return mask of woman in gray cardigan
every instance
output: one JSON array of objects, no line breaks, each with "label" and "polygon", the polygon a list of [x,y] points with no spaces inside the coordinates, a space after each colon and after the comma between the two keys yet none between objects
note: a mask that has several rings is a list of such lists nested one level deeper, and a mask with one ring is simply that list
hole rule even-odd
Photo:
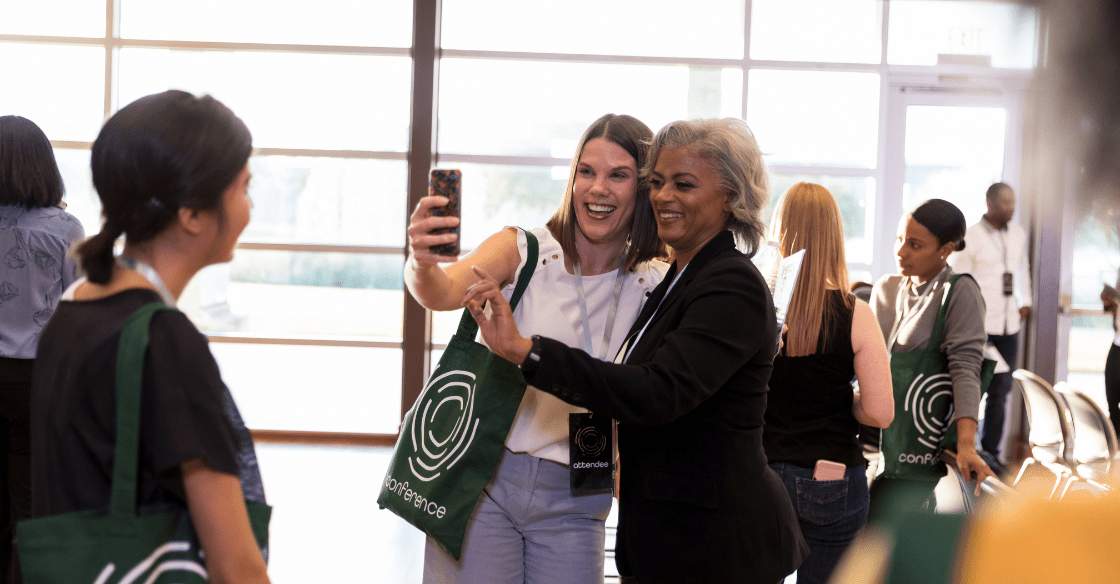
[{"label": "woman in gray cardigan", "polygon": [[[917,206],[901,223],[895,249],[899,273],[882,277],[874,286],[871,305],[892,353],[927,349],[936,317],[953,272],[946,262],[950,254],[965,248],[966,221],[960,210],[951,203],[940,199],[930,199]],[[984,324],[985,306],[979,287],[971,277],[958,278],[946,312],[941,349],[947,360],[953,395],[953,412],[949,423],[955,423],[958,434],[957,463],[962,476],[975,475],[977,483],[994,474],[976,452],[975,439],[981,391],[980,374],[986,339]],[[872,517],[885,496],[885,491],[901,486],[902,480],[878,479],[871,488]],[[907,484],[907,494],[918,506],[930,495],[936,483],[930,482],[924,490]],[[914,423],[911,419],[897,417],[893,423]]]}]

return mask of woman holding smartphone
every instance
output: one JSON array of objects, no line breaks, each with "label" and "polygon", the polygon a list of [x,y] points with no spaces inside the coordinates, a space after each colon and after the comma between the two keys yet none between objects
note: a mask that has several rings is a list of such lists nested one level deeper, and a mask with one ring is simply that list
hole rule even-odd
[{"label": "woman holding smartphone", "polygon": [[[235,114],[210,96],[199,98],[178,90],[143,97],[121,109],[106,122],[92,146],[92,177],[102,205],[102,229],[76,251],[86,275],[68,289],[43,334],[36,359],[32,403],[32,459],[33,517],[107,508],[110,499],[116,431],[116,355],[122,329],[130,314],[155,300],[173,306],[192,277],[204,266],[231,261],[238,237],[250,219],[248,160],[252,149],[250,132]],[[264,500],[252,444],[204,337],[180,311],[160,311],[152,317],[141,392],[139,456],[138,505],[187,508],[204,555],[210,582],[268,584],[265,561],[250,526],[245,500]],[[123,254],[114,257],[114,243],[124,234]]]},{"label": "woman holding smartphone", "polygon": [[[870,306],[850,293],[844,248],[843,227],[840,210],[831,193],[822,185],[800,182],[790,187],[778,202],[771,227],[783,258],[804,249],[805,253],[786,319],[788,330],[770,378],[763,440],[770,467],[778,473],[796,509],[801,530],[811,553],[797,571],[798,584],[826,583],[853,538],[866,523],[869,503],[866,465],[858,439],[860,423],[884,429],[893,421],[894,409],[889,359],[882,335]],[[852,377],[859,383],[859,392],[853,392]]]},{"label": "woman holding smartphone", "polygon": [[[543,335],[524,337],[497,282],[480,267],[474,268],[484,279],[464,300],[493,352],[520,366],[529,383],[566,401],[618,420],[619,457],[628,463],[620,481],[616,561],[623,584],[779,582],[796,569],[807,553],[790,500],[778,476],[767,465],[762,443],[767,384],[779,339],[774,307],[764,279],[751,260],[765,226],[759,214],[769,196],[767,174],[760,149],[745,122],[731,119],[674,121],[655,135],[645,170],[660,238],[673,249],[673,264],[630,330],[618,363],[605,362]],[[489,303],[492,317],[482,307]]]},{"label": "woman holding smartphone", "polygon": [[[550,335],[571,346],[584,348],[600,359],[612,359],[650,291],[661,281],[665,264],[653,260],[663,254],[646,186],[638,180],[652,132],[633,116],[607,114],[592,124],[581,137],[560,207],[544,228],[531,231],[539,241],[538,264],[514,315],[520,327],[539,334]],[[609,492],[573,495],[570,490],[569,415],[585,412],[529,385],[525,393],[494,476],[480,498],[466,532],[460,561],[454,560],[429,539],[425,551],[424,583],[520,584],[524,582],[591,583],[604,581],[605,520],[613,502]],[[457,242],[458,234],[430,234],[431,230],[457,226],[459,218],[435,216],[433,209],[448,204],[447,197],[430,196],[418,203],[409,229],[410,257],[405,270],[405,284],[420,303],[430,310],[461,310],[464,297],[480,279],[470,268],[479,265],[496,278],[508,300],[527,255],[526,237],[520,230],[507,228],[489,237],[463,259],[431,253],[430,247]]]}]

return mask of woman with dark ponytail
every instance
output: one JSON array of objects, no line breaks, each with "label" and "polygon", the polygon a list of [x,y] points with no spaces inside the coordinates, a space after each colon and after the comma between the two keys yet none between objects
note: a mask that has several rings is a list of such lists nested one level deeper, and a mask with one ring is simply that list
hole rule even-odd
[{"label": "woman with dark ponytail", "polygon": [[84,231],[79,221],[63,209],[64,184],[49,139],[34,122],[19,116],[0,116],[0,254],[4,254],[0,266],[0,584],[21,582],[12,551],[12,536],[16,522],[31,516],[29,404],[32,380],[32,368],[40,337],[63,292],[77,278],[77,266],[68,251],[72,245],[84,239]]},{"label": "woman with dark ponytail", "polygon": [[[900,222],[896,251],[899,274],[886,275],[875,284],[872,294],[871,305],[891,353],[927,350],[937,315],[954,274],[947,261],[950,254],[965,248],[966,221],[962,212],[950,202],[931,198],[917,206]],[[969,275],[957,279],[947,305],[940,347],[946,358],[952,389],[953,410],[949,423],[955,425],[957,432],[956,452],[958,469],[967,480],[974,475],[979,492],[979,482],[994,474],[976,451],[975,439],[981,394],[981,368],[987,336],[984,327],[985,304],[978,285]],[[918,507],[930,496],[937,482],[879,478],[873,483],[870,494],[871,518],[875,519],[884,500],[899,500],[887,491],[895,491]],[[914,424],[913,419],[896,416],[893,424]],[[883,450],[884,457],[897,457],[900,453]]]},{"label": "woman with dark ponytail", "polygon": [[[69,288],[42,338],[35,371],[32,405],[32,458],[33,515],[37,517],[106,507],[109,500],[115,432],[115,367],[117,346],[125,320],[140,307],[158,300],[172,307],[191,278],[204,266],[231,261],[237,238],[249,222],[251,203],[247,193],[252,138],[244,123],[219,101],[175,90],[140,98],[107,120],[92,148],[92,178],[102,203],[103,229],[77,249],[86,276]],[[140,461],[138,495],[140,505],[170,505],[188,509],[205,556],[210,582],[268,583],[265,561],[250,528],[245,499],[264,501],[253,447],[204,338],[182,312],[161,310],[151,319],[149,344],[145,356],[140,418]],[[114,244],[123,235],[123,254],[114,257]]]}]

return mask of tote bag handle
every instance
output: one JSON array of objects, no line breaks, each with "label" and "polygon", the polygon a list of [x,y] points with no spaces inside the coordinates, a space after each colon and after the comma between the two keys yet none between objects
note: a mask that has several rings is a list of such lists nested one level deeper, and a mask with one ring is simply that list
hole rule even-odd
[{"label": "tote bag handle", "polygon": [[[525,290],[534,272],[538,257],[538,241],[534,234],[525,229],[519,228],[524,232],[527,242],[527,260],[518,277],[513,294],[510,300],[511,310],[515,309]],[[478,330],[478,326],[468,310],[464,310],[455,335],[470,341],[474,340]]]},{"label": "tote bag handle", "polygon": [[940,348],[943,338],[943,331],[948,305],[958,279],[967,274],[956,274],[950,278],[948,288],[943,296],[941,305],[938,311],[931,334],[927,350],[933,353],[940,353]]},{"label": "tote bag handle", "polygon": [[[144,358],[149,340],[149,328],[151,319],[157,311],[166,310],[177,311],[162,302],[154,301],[141,307],[129,316],[122,331],[117,351],[116,374],[116,436],[110,509],[110,515],[116,519],[126,520],[136,516],[136,494],[137,486],[141,390]],[[124,520],[119,525],[126,525]]]}]

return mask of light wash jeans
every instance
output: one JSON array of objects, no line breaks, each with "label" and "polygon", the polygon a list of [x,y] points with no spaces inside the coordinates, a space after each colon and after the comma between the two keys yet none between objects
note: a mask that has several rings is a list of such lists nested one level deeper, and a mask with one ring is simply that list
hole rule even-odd
[{"label": "light wash jeans", "polygon": [[494,477],[481,495],[467,528],[461,560],[456,562],[428,537],[425,550],[424,584],[602,584],[604,577],[605,520],[611,508],[612,496],[608,493],[572,497],[569,490],[569,470],[566,466],[526,454],[505,450],[501,458]]}]

